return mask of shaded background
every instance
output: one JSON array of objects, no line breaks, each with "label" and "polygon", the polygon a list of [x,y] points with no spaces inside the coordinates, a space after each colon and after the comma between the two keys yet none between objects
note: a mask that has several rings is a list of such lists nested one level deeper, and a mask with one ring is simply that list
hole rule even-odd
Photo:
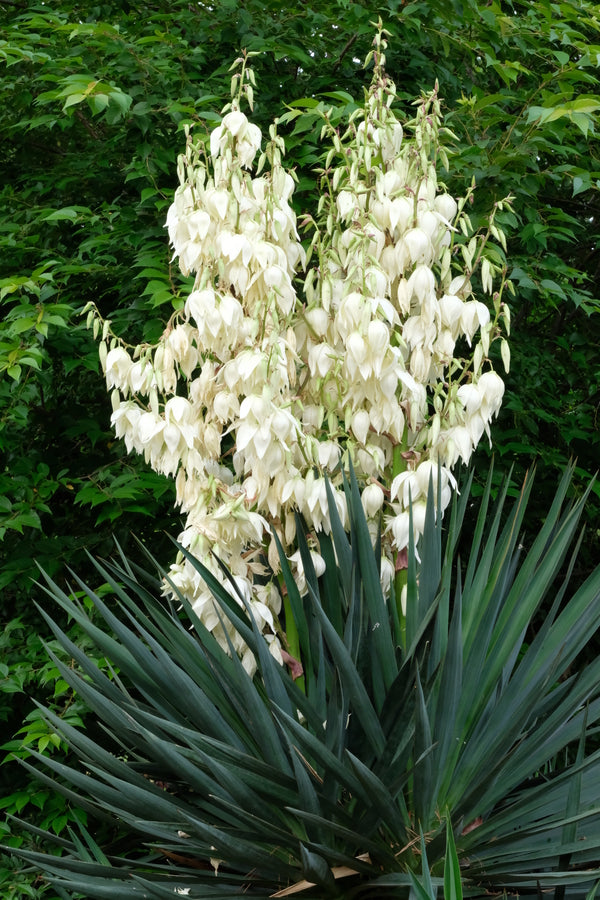
[{"label": "shaded background", "polygon": [[[527,527],[534,534],[569,458],[578,458],[573,492],[582,492],[598,465],[600,399],[598,253],[599,178],[598,139],[600,36],[594,3],[460,0],[389,0],[383,3],[324,0],[316,12],[302,3],[216,0],[212,3],[34,3],[0,0],[0,209],[0,605],[2,612],[0,721],[6,753],[21,744],[13,735],[28,714],[25,740],[50,751],[53,738],[35,716],[23,690],[51,699],[62,715],[85,715],[47,662],[38,633],[43,632],[31,600],[45,601],[33,583],[37,563],[60,580],[69,566],[85,576],[90,570],[86,554],[110,555],[115,535],[127,552],[137,554],[133,533],[164,563],[173,555],[169,538],[181,529],[171,481],[150,471],[138,457],[128,456],[109,430],[110,403],[98,365],[96,346],[78,313],[91,299],[132,342],[156,339],[187,286],[172,264],[163,223],[176,185],[175,159],[184,146],[183,124],[210,130],[229,95],[229,67],[241,48],[259,52],[253,61],[258,83],[254,120],[264,128],[292,102],[307,112],[318,101],[331,103],[342,117],[370,80],[362,68],[378,14],[391,33],[387,67],[408,115],[412,100],[437,81],[455,140],[450,172],[441,176],[453,194],[462,194],[475,177],[474,224],[493,202],[512,192],[515,212],[504,214],[510,276],[514,282],[512,360],[504,406],[493,429],[496,485],[513,466],[517,485],[534,461],[539,467]],[[298,172],[297,211],[314,209],[320,149],[314,119],[307,113],[285,128],[288,164]],[[600,492],[594,487],[588,510],[588,526],[574,579],[580,580],[600,558]],[[4,808],[33,810],[30,783],[7,764],[0,771]],[[37,811],[62,829],[72,814],[38,794]],[[492,451],[483,445],[474,460],[479,483],[486,479]]]}]

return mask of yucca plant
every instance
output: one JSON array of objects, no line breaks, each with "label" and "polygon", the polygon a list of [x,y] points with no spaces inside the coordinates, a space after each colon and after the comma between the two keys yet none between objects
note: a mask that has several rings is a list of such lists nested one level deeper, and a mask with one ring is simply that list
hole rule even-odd
[{"label": "yucca plant", "polygon": [[85,829],[65,841],[31,828],[36,837],[60,845],[60,857],[34,849],[19,853],[47,873],[63,896],[92,898],[235,897],[433,897],[443,884],[446,896],[475,895],[553,890],[586,893],[600,877],[600,750],[594,748],[594,725],[600,716],[600,659],[578,670],[572,665],[600,623],[600,568],[566,601],[567,579],[555,586],[576,533],[585,499],[565,503],[571,472],[566,472],[542,528],[523,555],[519,537],[532,480],[510,504],[506,486],[493,507],[489,485],[481,500],[466,565],[457,558],[461,525],[474,508],[467,484],[444,524],[435,515],[431,489],[423,539],[408,552],[406,615],[381,591],[378,563],[352,472],[345,486],[352,530],[346,535],[331,503],[332,535],[317,535],[327,570],[317,579],[304,531],[297,528],[308,590],[302,597],[282,554],[282,593],[286,594],[289,662],[283,667],[273,657],[240,597],[238,605],[208,570],[203,572],[219,603],[222,617],[233,623],[258,660],[256,675],[250,677],[235,653],[225,653],[189,607],[173,608],[161,597],[161,580],[127,561],[96,566],[114,591],[114,605],[102,601],[78,579],[105,621],[104,629],[92,623],[83,606],[47,578],[49,595],[81,625],[116,668],[112,680],[98,670],[47,615],[54,634],[73,658],[72,669],[57,662],[65,678],[96,712],[103,729],[101,740],[68,726],[49,711],[45,713],[81,763],[70,767],[34,754],[30,768],[98,820],[116,818],[131,835],[127,851],[104,848]]}]

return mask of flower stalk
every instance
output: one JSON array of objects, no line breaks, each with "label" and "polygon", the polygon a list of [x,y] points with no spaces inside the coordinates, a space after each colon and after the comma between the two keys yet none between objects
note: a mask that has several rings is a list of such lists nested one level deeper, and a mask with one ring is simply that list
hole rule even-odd
[{"label": "flower stalk", "polygon": [[[387,592],[393,579],[400,616],[407,576],[401,563],[411,536],[416,541],[423,530],[429,483],[439,484],[441,515],[456,485],[452,470],[458,462],[466,463],[500,407],[504,386],[490,359],[491,344],[502,339],[502,360],[508,366],[508,346],[501,335],[510,318],[501,296],[506,279],[505,239],[493,216],[510,198],[498,203],[481,232],[474,232],[465,209],[471,194],[455,200],[438,179],[437,162],[449,167],[437,87],[417,101],[415,118],[401,123],[393,108],[397,88],[385,72],[386,33],[380,26],[367,62],[374,61],[373,78],[363,106],[351,114],[345,131],[335,129],[325,113],[321,135],[332,142],[321,175],[321,195],[316,216],[302,221],[314,230],[307,251],[299,236],[292,201],[295,177],[283,165],[285,145],[275,126],[253,172],[254,160],[261,150],[262,134],[241,109],[243,100],[252,108],[254,76],[245,56],[236,62],[231,101],[207,143],[187,133],[186,150],[178,163],[179,185],[167,217],[169,238],[183,275],[194,274],[194,283],[182,309],[174,313],[157,346],[129,347],[104,323],[99,351],[113,403],[112,425],[129,450],[144,454],[151,467],[176,479],[177,502],[188,519],[179,541],[221,579],[215,556],[228,566],[277,658],[282,658],[277,621],[280,611],[278,540],[291,560],[301,593],[307,580],[296,545],[296,515],[302,516],[313,536],[314,569],[319,576],[325,564],[316,551],[318,532],[330,530],[327,482],[343,524],[348,518],[341,473],[352,462],[374,543],[383,520],[381,575]],[[250,670],[255,664],[235,633],[225,634],[211,594],[196,570],[181,555],[171,567],[170,578],[225,647],[231,639]],[[283,598],[288,652],[294,656],[294,627],[288,601]],[[493,297],[493,317],[482,297]]]}]

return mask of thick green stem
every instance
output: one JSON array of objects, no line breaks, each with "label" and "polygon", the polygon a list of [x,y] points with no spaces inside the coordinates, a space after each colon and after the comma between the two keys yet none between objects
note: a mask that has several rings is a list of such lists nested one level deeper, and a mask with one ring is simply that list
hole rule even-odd
[{"label": "thick green stem", "polygon": [[[407,568],[397,568],[394,579],[394,590],[398,619],[401,631],[400,638],[404,650],[405,648],[405,617],[402,611],[401,600],[402,591],[407,583]],[[399,474],[407,469],[407,464],[404,454],[408,447],[408,428],[405,427],[401,443],[397,444],[393,449],[392,472],[392,480]],[[397,557],[396,564],[399,562]]]}]

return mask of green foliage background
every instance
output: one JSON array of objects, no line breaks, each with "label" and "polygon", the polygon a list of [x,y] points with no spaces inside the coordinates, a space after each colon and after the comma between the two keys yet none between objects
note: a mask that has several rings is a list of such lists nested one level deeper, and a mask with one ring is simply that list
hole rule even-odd
[{"label": "green foliage background", "polygon": [[[305,3],[246,0],[203,2],[97,3],[0,0],[0,206],[0,583],[4,623],[18,616],[27,630],[39,627],[31,606],[34,559],[59,578],[68,564],[83,574],[89,569],[85,553],[110,554],[113,532],[127,550],[133,531],[162,559],[172,553],[165,534],[179,531],[172,484],[126,453],[109,430],[110,406],[99,370],[96,347],[78,312],[93,299],[118,332],[137,340],[157,338],[186,286],[171,260],[163,223],[176,184],[175,161],[183,145],[183,124],[210,130],[229,94],[228,68],[242,48],[260,52],[254,61],[258,84],[255,120],[264,127],[288,105],[299,114],[284,124],[289,162],[299,174],[298,211],[312,207],[316,188],[312,170],[320,163],[316,104],[332,104],[340,118],[360,96],[369,76],[361,69],[378,15],[392,34],[387,65],[406,107],[437,79],[457,141],[447,181],[451,193],[462,194],[474,176],[477,185],[472,218],[509,192],[515,195],[515,214],[504,213],[511,278],[514,282],[512,364],[503,411],[493,431],[497,479],[513,464],[518,475],[536,459],[542,462],[530,511],[531,531],[569,456],[578,457],[579,488],[598,465],[600,403],[598,253],[600,168],[597,129],[600,106],[600,5],[586,0],[490,0],[324,0],[316,10]],[[3,685],[12,700],[2,711],[6,745],[28,711],[13,681],[18,664],[39,670],[41,647],[34,642],[15,657],[18,631],[4,653]],[[582,566],[587,569],[600,555],[600,495],[596,488]],[[490,451],[483,446],[476,462],[484,482]],[[63,709],[52,683],[38,691]]]}]

